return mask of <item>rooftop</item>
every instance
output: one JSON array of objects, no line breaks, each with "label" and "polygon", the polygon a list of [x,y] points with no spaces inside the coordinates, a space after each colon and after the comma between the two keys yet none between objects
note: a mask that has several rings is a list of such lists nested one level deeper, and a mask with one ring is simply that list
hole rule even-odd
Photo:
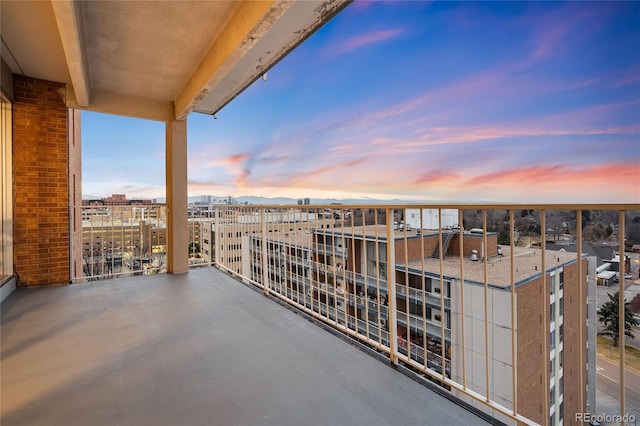
[{"label": "rooftop", "polygon": [[[380,240],[386,240],[386,225],[382,224],[380,225],[360,225],[339,227],[329,230],[320,229],[319,232],[330,235],[334,235],[358,238],[362,238],[363,235],[371,239],[375,239],[376,237]],[[417,229],[413,228],[411,229],[394,229],[393,231],[394,239],[398,240],[405,237],[410,238],[420,237],[421,234],[425,236],[432,235],[438,236],[439,230],[420,230],[419,233]],[[464,230],[464,235],[467,235],[481,237],[481,234],[474,234]],[[451,232],[453,230],[443,229],[443,235]],[[487,234],[495,234],[490,232]]]},{"label": "rooftop", "polygon": [[2,303],[2,372],[1,419],[3,424],[43,424],[140,425],[213,424],[340,425],[424,424],[427,418],[434,424],[486,424],[480,418],[361,351],[355,347],[217,270],[208,268],[191,270],[188,274],[144,276],[59,287],[19,288]]},{"label": "rooftop", "polygon": [[[516,284],[524,282],[540,274],[542,267],[542,251],[538,248],[525,248],[515,247],[513,252],[514,260],[514,279]],[[500,287],[509,287],[511,283],[510,268],[511,250],[509,246],[502,246],[503,256],[494,256],[487,258],[487,282],[492,285]],[[484,283],[484,264],[482,260],[474,261],[466,257],[462,260],[465,280]],[[549,270],[568,263],[575,262],[577,256],[573,253],[545,250],[545,268]],[[443,261],[443,272],[446,277],[460,279],[460,256],[446,256]],[[423,262],[419,260],[409,262],[409,268],[421,270],[440,275],[440,263],[439,259],[426,258]]]}]

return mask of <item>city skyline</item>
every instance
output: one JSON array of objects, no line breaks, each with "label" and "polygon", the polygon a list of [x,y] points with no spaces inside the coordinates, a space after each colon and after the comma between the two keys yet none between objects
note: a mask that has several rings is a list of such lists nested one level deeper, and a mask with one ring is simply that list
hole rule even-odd
[{"label": "city skyline", "polygon": [[[217,118],[195,113],[188,118],[188,165],[189,195],[337,198],[403,199],[417,201],[640,202],[640,62],[639,4],[629,3],[495,3],[355,2],[268,72],[266,81],[260,79],[218,113]],[[83,193],[100,196],[123,192],[133,197],[164,198],[164,124],[83,112]]]}]

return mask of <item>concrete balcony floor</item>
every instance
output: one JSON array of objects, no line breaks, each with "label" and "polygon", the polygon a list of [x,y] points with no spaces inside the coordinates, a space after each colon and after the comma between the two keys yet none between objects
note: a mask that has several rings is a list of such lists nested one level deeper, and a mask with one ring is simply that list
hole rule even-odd
[{"label": "concrete balcony floor", "polygon": [[215,269],[195,269],[184,275],[162,275],[127,278],[59,287],[17,289],[2,305],[1,388],[1,425],[335,425],[486,424],[483,420],[326,331]]}]

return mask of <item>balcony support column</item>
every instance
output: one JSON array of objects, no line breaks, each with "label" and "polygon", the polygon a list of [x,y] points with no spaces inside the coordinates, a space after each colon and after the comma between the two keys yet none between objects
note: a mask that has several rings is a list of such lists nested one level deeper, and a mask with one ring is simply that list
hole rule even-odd
[{"label": "balcony support column", "polygon": [[179,274],[188,272],[188,227],[187,212],[188,208],[187,197],[187,125],[186,120],[174,120],[166,122],[166,187],[167,209],[167,273]]}]

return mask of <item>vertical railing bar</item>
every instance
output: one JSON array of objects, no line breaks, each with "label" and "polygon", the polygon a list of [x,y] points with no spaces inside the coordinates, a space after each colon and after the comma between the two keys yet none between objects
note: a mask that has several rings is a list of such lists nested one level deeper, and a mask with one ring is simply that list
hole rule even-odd
[{"label": "vertical railing bar", "polygon": [[517,349],[516,335],[515,332],[517,324],[516,323],[516,311],[515,274],[515,244],[514,240],[515,236],[515,224],[514,211],[512,208],[509,212],[509,224],[510,254],[510,274],[511,320],[511,344],[512,376],[513,413],[515,417],[517,413],[517,359],[516,353]]},{"label": "vertical railing bar", "polygon": [[[346,271],[348,267],[347,259],[344,266],[345,270],[344,275],[344,285],[345,287],[343,291],[344,297],[343,303],[344,309],[344,323],[345,330],[348,330],[348,326],[349,316],[348,310],[349,302],[348,304],[350,294],[347,287],[347,273]],[[351,241],[350,245],[352,253],[350,258],[354,261],[352,269],[354,287],[356,282],[355,267],[355,244],[354,233],[355,209],[350,208],[351,232]],[[346,240],[345,235],[345,227],[343,222],[341,229],[341,234],[343,239],[344,249],[345,254],[347,254]]]},{"label": "vertical railing bar", "polygon": [[[320,299],[320,289],[321,291],[320,282],[320,263],[317,257],[319,254],[321,245],[318,238],[316,237],[314,242],[315,246],[315,253],[317,253],[316,258],[313,265],[316,270],[316,278],[311,286],[311,310],[315,313],[314,304],[315,298],[314,294],[317,293],[317,297],[318,315],[322,316],[321,312]],[[327,234],[323,234],[323,239],[322,244],[326,243]]]},{"label": "vertical railing bar", "polygon": [[[124,211],[120,222],[121,238],[121,246],[122,254],[123,258],[122,261],[124,264],[124,257],[125,247],[124,249],[125,242],[125,238],[124,219]],[[165,250],[166,252],[166,247]]]},{"label": "vertical railing bar", "polygon": [[440,321],[441,325],[440,329],[441,333],[441,352],[440,356],[442,377],[446,380],[446,343],[445,334],[446,320],[444,308],[444,264],[443,242],[442,221],[442,209],[438,207],[438,246],[439,258],[440,280]]},{"label": "vertical railing bar", "polygon": [[[407,234],[408,222],[407,211],[405,208],[403,216],[404,217],[403,236],[403,247],[404,251],[403,256],[405,260],[405,298],[406,320],[406,336],[407,354],[407,358],[411,360],[411,320],[409,280],[409,273],[408,275],[409,264],[408,247]],[[394,276],[395,274],[395,267],[394,269]],[[395,232],[393,232],[393,233],[395,237]]]},{"label": "vertical railing bar", "polygon": [[421,289],[422,311],[422,335],[423,359],[423,365],[426,370],[428,367],[428,353],[426,315],[427,296],[426,293],[425,260],[424,239],[424,233],[422,228],[424,221],[423,215],[424,209],[420,206],[418,215],[419,221],[420,236],[419,240],[421,251]]},{"label": "vertical railing bar", "polygon": [[[393,266],[394,270],[393,274],[387,274],[388,294],[388,317],[390,356],[390,360],[393,364],[398,365],[397,333],[396,305],[395,266]],[[393,222],[391,210],[388,206],[386,209],[386,219],[387,225],[386,229],[387,247],[387,265],[396,265],[395,264],[395,246],[392,242],[393,240],[393,228],[388,224]]]},{"label": "vertical railing bar", "polygon": [[465,287],[464,278],[464,238],[463,215],[464,209],[459,209],[458,214],[459,242],[460,266],[460,307],[461,329],[461,340],[462,380],[463,389],[467,390],[466,373],[466,348],[465,325],[465,300],[464,285]]},{"label": "vertical railing bar", "polygon": [[491,401],[490,394],[491,390],[489,380],[490,376],[489,371],[489,338],[488,329],[489,331],[488,322],[488,289],[487,266],[488,253],[487,236],[487,228],[486,209],[482,210],[483,235],[482,250],[483,261],[484,305],[484,328],[485,350],[485,372],[486,398],[487,402]]},{"label": "vertical railing bar", "polygon": [[267,224],[266,219],[267,213],[264,207],[261,207],[260,210],[261,223],[262,233],[262,263],[263,287],[263,291],[265,295],[269,295],[268,275],[269,271],[268,268],[269,268],[267,243]]},{"label": "vertical railing bar", "polygon": [[[292,280],[291,285],[295,287],[295,291],[292,290],[292,300],[294,299],[293,296],[295,293],[295,303],[300,305],[300,281],[304,280],[305,270],[305,265],[304,261],[306,253],[305,247],[307,247],[305,240],[305,235],[311,235],[312,229],[309,222],[304,223],[302,215],[300,210],[300,232],[296,233],[296,237],[294,239],[294,254],[293,258],[295,263],[295,274],[291,273]],[[298,257],[298,250],[300,250],[300,254]],[[310,219],[308,215],[306,219]],[[293,264],[289,267],[293,268]]]},{"label": "vertical railing bar", "polygon": [[[141,250],[141,248],[138,248],[140,244],[140,241],[136,242],[134,239],[134,228],[133,224],[135,223],[135,213],[132,209],[131,212],[129,226],[129,238],[131,250],[130,252],[133,272],[134,276],[137,272],[135,264],[136,254],[136,250]],[[139,237],[139,231],[138,234]],[[141,260],[140,263],[141,266]]]},{"label": "vertical railing bar", "polygon": [[324,308],[326,313],[324,315],[328,321],[330,318],[329,293],[329,283],[330,273],[329,262],[330,256],[327,249],[328,245],[328,240],[333,238],[333,234],[325,235],[322,246],[321,247],[323,251],[323,262],[324,268],[323,273],[324,279],[322,283],[325,287],[319,286],[318,297],[319,297],[318,304],[320,313],[322,316],[322,298],[323,292],[325,301],[324,304]]},{"label": "vertical railing bar", "polygon": [[[357,276],[355,260],[355,246],[356,242],[355,235],[355,215],[353,215],[351,222],[351,244],[352,248],[353,272],[353,294],[349,294],[354,302],[354,313],[357,309],[356,292],[357,294]],[[362,257],[365,257],[364,267],[361,272],[361,275],[366,276],[366,251],[363,250],[362,246],[366,249],[366,241],[365,236],[363,231],[362,237],[361,252],[360,260],[362,264]],[[348,308],[347,310],[346,321],[346,326],[349,330],[349,319]],[[364,210],[360,209],[361,214],[364,219]],[[340,226],[344,227],[344,220]]]},{"label": "vertical railing bar", "polygon": [[105,235],[107,232],[107,227],[105,224],[105,219],[109,223],[110,219],[112,222],[112,215],[110,214],[105,217],[101,215],[100,244],[99,249],[100,253],[99,264],[99,274],[104,277],[106,276],[105,271],[105,263],[104,259],[105,259],[104,253],[105,239],[106,241]]},{"label": "vertical railing bar", "polygon": [[[368,237],[366,231],[366,209],[362,207],[362,234],[364,263],[363,276],[363,287],[365,290],[368,286],[369,281],[368,270],[368,241]],[[354,313],[355,329],[356,334],[359,334],[358,329],[358,297],[357,284],[356,284],[354,299],[354,305],[355,309]],[[375,247],[376,241],[375,234],[372,239]],[[374,257],[376,252],[374,248]]]},{"label": "vertical railing bar", "polygon": [[[281,288],[286,301],[290,304],[293,300],[293,294],[290,290],[289,284],[292,276],[292,259],[291,251],[296,249],[295,248],[294,240],[298,232],[298,228],[302,226],[302,222],[296,222],[296,213],[300,212],[300,219],[302,219],[302,208],[293,207],[291,210],[291,219],[289,228],[293,235],[289,232],[289,237],[283,238],[282,264],[281,271],[282,278],[281,281]],[[307,214],[307,223],[310,218]],[[289,214],[287,214],[287,218],[289,218]]]},{"label": "vertical railing bar", "polygon": [[333,263],[333,283],[332,287],[333,297],[333,304],[334,320],[336,325],[339,329],[339,321],[338,300],[339,296],[338,289],[338,282],[340,275],[338,265],[342,262],[338,255],[338,242],[341,241],[341,237],[335,232],[331,232],[332,237],[333,241],[332,249]]},{"label": "vertical railing bar", "polygon": [[624,426],[626,393],[625,390],[625,331],[625,278],[624,276],[626,272],[625,251],[625,212],[621,210],[619,212],[619,256],[618,271],[619,275],[618,312],[618,331],[619,353],[620,362],[619,369],[619,385],[620,407],[620,423]]},{"label": "vertical railing bar", "polygon": [[[288,243],[288,239],[290,236],[291,228],[292,230],[291,223],[284,221],[289,219],[289,209],[282,209],[281,213],[282,221],[282,227],[278,239],[281,240],[279,247],[276,266],[276,270],[278,275],[278,280],[277,284],[279,293],[287,300],[286,291],[286,279],[283,284],[283,277],[286,277],[286,262]],[[289,237],[284,237],[286,233]]]},{"label": "vertical railing bar", "polygon": [[333,281],[332,286],[333,305],[334,321],[337,327],[338,323],[337,294],[337,283],[338,279],[337,272],[337,263],[338,258],[337,253],[337,239],[338,237],[335,232],[331,232],[332,244],[331,254],[332,258],[332,271]]},{"label": "vertical railing bar", "polygon": [[276,259],[274,267],[274,270],[278,278],[276,283],[278,287],[279,294],[286,299],[287,297],[287,284],[282,282],[283,274],[283,270],[282,266],[285,261],[288,243],[287,242],[289,237],[291,237],[291,224],[289,221],[289,209],[283,209],[280,213],[282,218],[282,231],[278,240],[280,240]]},{"label": "vertical railing bar", "polygon": [[547,325],[550,320],[550,290],[547,285],[546,268],[546,263],[545,259],[546,251],[546,210],[540,210],[541,228],[541,262],[542,294],[542,309],[543,343],[542,366],[543,388],[544,392],[543,397],[543,424],[549,424],[550,408],[550,403],[549,399],[550,393],[549,361],[550,331],[550,323]]},{"label": "vertical railing bar", "polygon": [[217,234],[219,229],[218,220],[218,214],[219,208],[214,206],[214,216],[212,232],[210,232],[210,238],[213,239],[212,245],[210,241],[210,246],[213,252],[212,256],[213,266],[217,267],[219,266],[218,259],[218,252],[217,248],[218,236]]},{"label": "vertical railing bar", "polygon": [[[584,274],[582,256],[582,210],[576,210],[577,224],[577,236],[576,247],[577,251],[578,289],[578,316],[579,320],[578,337],[578,360],[579,372],[578,382],[580,391],[578,396],[579,400],[579,405],[581,412],[587,412],[584,399],[586,389],[585,382],[585,376],[586,372],[584,359],[586,348],[585,339],[586,325],[584,313],[586,299],[584,290],[584,284],[588,285],[588,278],[583,284]],[[598,342],[592,342],[594,345]],[[566,282],[566,274],[565,279]]]},{"label": "vertical railing bar", "polygon": [[90,222],[89,229],[89,239],[90,243],[88,249],[88,254],[86,262],[89,264],[90,277],[94,276],[94,268],[93,266],[94,262],[93,258],[94,250],[94,219],[93,209],[90,207],[89,224]]},{"label": "vertical railing bar", "polygon": [[[374,213],[374,219],[375,241],[376,239],[375,248],[375,252],[377,269],[376,274],[376,288],[379,288],[380,282],[380,264],[379,241],[379,237],[378,222],[377,217],[378,213],[377,209],[373,209]],[[369,318],[368,297],[369,290],[367,285],[365,285],[363,298],[363,302],[365,313],[365,330],[367,338],[370,338]]]},{"label": "vertical railing bar", "polygon": [[285,209],[276,209],[275,221],[273,222],[271,234],[274,246],[274,250],[271,256],[273,275],[272,283],[274,288],[275,293],[282,296],[281,273],[282,252],[284,247],[284,235],[286,227],[286,223],[284,221]]},{"label": "vertical railing bar", "polygon": [[[113,217],[112,216],[111,221],[109,228],[109,245],[107,248],[107,256],[111,256],[109,260],[107,260],[105,255],[105,265],[110,266],[110,268],[108,268],[108,276],[113,276],[113,243],[112,245],[113,237],[113,230],[115,221]],[[103,240],[103,244],[104,246],[104,242]]]},{"label": "vertical railing bar", "polygon": [[[377,271],[376,272],[376,289],[380,287],[382,281],[381,277],[380,256],[380,232],[378,222],[378,208],[373,209],[374,215],[375,249],[375,255]],[[367,317],[366,321],[368,325],[368,285],[365,286],[364,297],[365,313]],[[389,266],[387,263],[387,270],[386,268],[387,278],[386,280],[388,284],[389,270]],[[389,250],[389,245],[392,241],[387,240],[387,250]],[[386,228],[389,224],[385,224],[385,237],[386,235]],[[395,267],[392,272],[395,274]],[[387,256],[385,251],[385,261]],[[386,212],[385,214],[385,223],[386,221]]]}]

